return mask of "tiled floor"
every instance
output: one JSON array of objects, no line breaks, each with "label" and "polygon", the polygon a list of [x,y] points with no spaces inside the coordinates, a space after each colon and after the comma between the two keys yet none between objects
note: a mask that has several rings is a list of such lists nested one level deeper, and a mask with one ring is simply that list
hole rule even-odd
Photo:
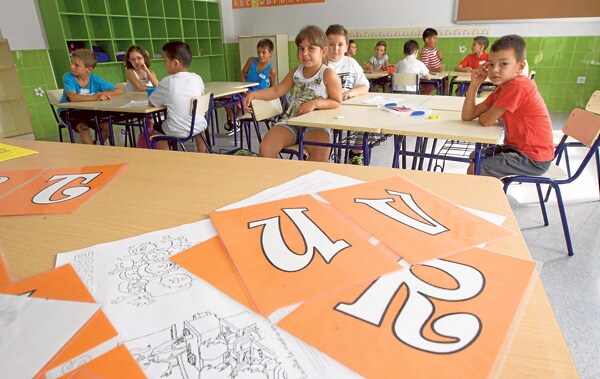
[{"label": "tiled floor", "polygon": [[[587,379],[600,378],[600,295],[600,212],[599,191],[595,165],[591,164],[577,182],[565,187],[563,192],[576,256],[567,257],[564,239],[556,204],[549,204],[550,227],[543,227],[534,187],[523,185],[510,187],[509,200],[522,229],[523,234],[533,258],[542,263],[541,278],[578,370],[581,377]],[[389,138],[373,150],[371,165],[376,166],[391,167],[393,147],[393,139]],[[224,152],[234,149],[233,137],[226,134],[221,127],[221,133],[216,136],[215,152]],[[466,172],[466,164],[450,162],[446,164],[444,172],[462,173]],[[568,114],[552,114],[554,129],[560,130]],[[574,164],[581,157],[581,150],[574,149],[570,156]],[[258,142],[254,140],[253,149],[258,151]],[[193,145],[189,145],[190,150],[194,150]],[[219,119],[224,120],[224,114]]]}]

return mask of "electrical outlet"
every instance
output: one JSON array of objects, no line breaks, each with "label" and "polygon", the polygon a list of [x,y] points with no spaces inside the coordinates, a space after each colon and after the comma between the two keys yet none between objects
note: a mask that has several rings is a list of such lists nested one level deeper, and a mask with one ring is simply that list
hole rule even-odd
[{"label": "electrical outlet", "polygon": [[580,84],[585,84],[586,80],[586,77],[582,76],[581,76],[577,78],[577,82],[575,83]]}]

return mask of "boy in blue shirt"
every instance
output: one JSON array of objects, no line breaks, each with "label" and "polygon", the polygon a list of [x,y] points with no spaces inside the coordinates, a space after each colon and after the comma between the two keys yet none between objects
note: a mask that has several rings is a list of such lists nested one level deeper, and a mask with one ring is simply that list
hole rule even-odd
[{"label": "boy in blue shirt", "polygon": [[[123,94],[123,90],[115,87],[113,83],[108,82],[92,73],[97,63],[97,59],[95,53],[88,49],[78,49],[71,54],[71,63],[70,67],[71,71],[64,74],[63,79],[63,85],[64,91],[60,102],[99,101],[110,100],[112,96]],[[81,142],[85,144],[93,144],[89,130],[93,125],[93,116],[89,112],[79,111],[70,111],[69,118],[74,130],[80,133]],[[103,122],[99,124],[102,141],[106,140],[109,135],[108,122]],[[66,113],[63,108],[59,110],[60,117],[66,122]]]}]

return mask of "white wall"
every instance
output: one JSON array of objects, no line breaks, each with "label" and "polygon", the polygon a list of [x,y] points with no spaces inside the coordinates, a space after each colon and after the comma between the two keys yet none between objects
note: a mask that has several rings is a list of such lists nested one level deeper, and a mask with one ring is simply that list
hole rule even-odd
[{"label": "white wall", "polygon": [[[334,23],[341,23],[348,29],[427,27],[453,26],[454,0],[379,0],[375,1],[357,0],[326,0],[322,3],[259,8],[231,9],[231,0],[220,0],[222,5],[223,19],[232,20],[233,30],[228,29],[224,30],[226,42],[237,42],[237,35],[252,35],[286,33],[293,39],[298,31],[307,24],[314,24],[324,27]],[[600,35],[600,18],[581,20],[535,21],[516,23],[490,23],[490,36],[499,36],[507,34],[519,34],[525,36],[559,36]],[[224,14],[231,10],[231,16]]]},{"label": "white wall", "polygon": [[43,26],[37,7],[37,0],[0,0],[0,31],[0,35],[4,38],[9,40],[11,50],[24,50],[47,49],[47,45],[44,37]]}]

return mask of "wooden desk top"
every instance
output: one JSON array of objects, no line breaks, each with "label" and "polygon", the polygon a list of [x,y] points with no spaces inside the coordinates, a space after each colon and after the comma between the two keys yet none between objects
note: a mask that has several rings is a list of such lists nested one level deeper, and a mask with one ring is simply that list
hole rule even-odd
[{"label": "wooden desk top", "polygon": [[379,110],[375,107],[341,106],[337,108],[329,110],[319,110],[307,113],[303,115],[289,119],[286,124],[300,126],[322,128],[331,128],[340,130],[357,131],[375,133],[381,132],[381,123],[386,123],[390,121],[384,116],[391,116],[391,114]]},{"label": "wooden desk top", "polygon": [[[129,163],[123,172],[74,213],[65,215],[0,217],[0,243],[13,279],[18,280],[53,268],[56,253],[78,249],[104,242],[108,242],[204,219],[209,212],[316,169],[321,169],[363,180],[373,180],[399,175],[409,179],[462,205],[508,216],[504,225],[518,233],[515,237],[488,244],[488,248],[513,256],[531,258],[499,181],[493,178],[384,168],[209,154],[202,154],[9,139],[0,139],[1,143],[32,149],[40,153],[0,163],[0,169],[7,170]],[[540,281],[536,279],[532,296],[524,311],[512,345],[508,351],[499,378],[577,378],[577,373]]]},{"label": "wooden desk top", "polygon": [[205,84],[205,93],[213,92],[214,98],[218,98],[231,95],[240,93],[244,93],[248,91],[248,87],[251,87],[258,84],[253,82],[209,82]]},{"label": "wooden desk top", "polygon": [[[56,106],[62,108],[87,110],[111,112],[143,113],[150,113],[162,110],[165,108],[153,106],[148,103],[148,95],[144,92],[127,92],[121,95],[113,96],[110,100],[104,101],[93,101],[71,102],[61,103]],[[125,107],[123,106],[133,101],[145,101],[147,105],[143,106]]]},{"label": "wooden desk top", "polygon": [[383,78],[390,76],[389,72],[387,71],[374,71],[372,72],[365,72],[365,75],[368,80],[371,80]]},{"label": "wooden desk top", "polygon": [[398,117],[398,121],[392,124],[382,125],[381,132],[385,134],[392,134],[409,136],[433,138],[471,142],[476,142],[490,144],[496,144],[501,142],[502,130],[501,126],[493,126],[485,127],[480,125],[477,120],[471,121],[462,121],[460,112],[450,111],[437,111],[441,119],[433,120],[422,117]]},{"label": "wooden desk top", "polygon": [[[464,103],[465,97],[449,96],[430,96],[432,97],[422,104],[420,104],[424,107],[435,110],[455,111],[459,112],[461,111]],[[476,98],[476,104],[479,104],[485,100],[482,98]]]}]

